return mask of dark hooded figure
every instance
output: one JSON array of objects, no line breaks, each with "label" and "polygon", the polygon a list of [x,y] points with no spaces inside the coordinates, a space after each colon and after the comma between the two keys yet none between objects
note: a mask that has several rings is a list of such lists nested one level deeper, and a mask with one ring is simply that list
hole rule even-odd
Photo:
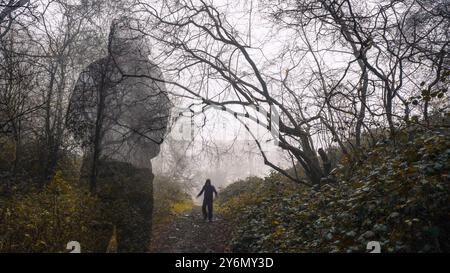
[{"label": "dark hooded figure", "polygon": [[150,60],[149,44],[140,30],[140,21],[125,16],[113,21],[110,32],[107,56],[93,62],[81,72],[70,98],[67,116],[67,126],[76,140],[82,144],[84,155],[80,177],[80,181],[89,185],[100,201],[99,207],[101,219],[96,219],[92,234],[94,238],[80,243],[87,245],[91,243],[96,245],[91,247],[94,252],[102,252],[109,248],[108,243],[116,227],[117,252],[145,252],[149,246],[153,205],[153,177],[151,159],[157,156],[166,133],[171,105],[160,68]]},{"label": "dark hooded figure", "polygon": [[217,198],[217,192],[214,186],[211,185],[211,183],[210,179],[207,179],[205,183],[205,184],[200,192],[196,197],[200,197],[204,193],[204,197],[202,207],[202,211],[204,219],[208,218],[210,222],[212,221],[213,213],[213,192]]}]

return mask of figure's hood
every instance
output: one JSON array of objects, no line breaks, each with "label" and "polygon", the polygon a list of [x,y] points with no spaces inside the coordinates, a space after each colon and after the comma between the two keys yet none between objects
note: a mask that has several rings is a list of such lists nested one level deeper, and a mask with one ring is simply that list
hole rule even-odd
[{"label": "figure's hood", "polygon": [[123,17],[114,20],[111,25],[109,39],[109,51],[112,56],[117,57],[125,57],[128,59],[133,56],[148,58],[150,51],[149,45],[146,41],[145,36],[142,32],[142,27],[137,19],[133,19],[128,17]]}]

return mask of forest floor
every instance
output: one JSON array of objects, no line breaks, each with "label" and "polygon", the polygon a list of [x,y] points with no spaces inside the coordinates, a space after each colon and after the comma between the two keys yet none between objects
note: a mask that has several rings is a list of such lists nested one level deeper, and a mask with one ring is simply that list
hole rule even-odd
[{"label": "forest floor", "polygon": [[152,242],[150,248],[150,252],[155,253],[218,253],[229,252],[230,234],[231,229],[229,225],[220,214],[215,214],[212,223],[204,220],[199,206],[194,206],[193,209],[175,217],[166,223],[155,223],[153,230]]}]

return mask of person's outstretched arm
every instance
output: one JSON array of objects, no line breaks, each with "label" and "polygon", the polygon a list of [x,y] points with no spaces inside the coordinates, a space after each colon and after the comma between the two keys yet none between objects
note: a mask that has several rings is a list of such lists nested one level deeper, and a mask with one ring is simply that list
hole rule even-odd
[{"label": "person's outstretched arm", "polygon": [[203,194],[205,187],[203,186],[201,191],[200,192],[197,196],[198,197],[199,197]]},{"label": "person's outstretched arm", "polygon": [[218,194],[217,192],[215,188],[216,187],[213,187],[213,191],[215,195],[216,199]]}]

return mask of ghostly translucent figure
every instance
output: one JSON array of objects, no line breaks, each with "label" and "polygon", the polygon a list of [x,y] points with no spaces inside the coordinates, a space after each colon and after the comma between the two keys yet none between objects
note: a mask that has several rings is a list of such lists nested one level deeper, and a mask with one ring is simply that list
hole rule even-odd
[{"label": "ghostly translucent figure", "polygon": [[[125,18],[113,21],[109,37],[108,56],[94,62],[81,72],[70,99],[67,120],[68,128],[85,149],[85,158],[83,163],[81,179],[91,184],[91,191],[95,191],[104,201],[104,208],[109,222],[117,228],[119,251],[145,251],[149,240],[150,233],[146,224],[151,220],[152,206],[152,187],[153,175],[151,171],[151,159],[158,155],[166,130],[171,106],[160,69],[149,60],[148,46],[136,20]],[[142,235],[136,232],[140,227]]]},{"label": "ghostly translucent figure", "polygon": [[95,144],[100,149],[102,157],[127,162],[142,168],[149,168],[151,159],[159,153],[159,146],[162,142],[166,129],[170,108],[170,104],[160,69],[149,60],[149,53],[143,35],[137,30],[138,26],[132,26],[133,20],[123,19],[112,24],[109,42],[109,56],[96,61],[87,67],[80,75],[71,98],[68,118],[69,126],[76,138],[82,142],[85,147],[90,148],[92,154]]}]

